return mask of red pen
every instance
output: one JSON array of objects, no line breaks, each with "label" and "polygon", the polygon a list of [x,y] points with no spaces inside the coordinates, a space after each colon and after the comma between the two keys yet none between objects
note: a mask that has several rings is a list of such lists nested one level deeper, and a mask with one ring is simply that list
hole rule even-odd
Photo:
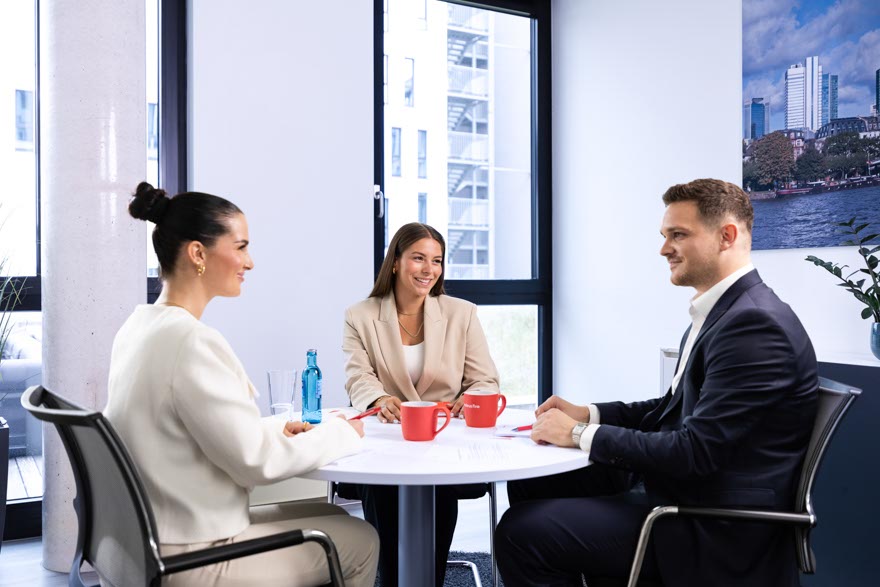
[{"label": "red pen", "polygon": [[377,413],[381,410],[382,406],[377,406],[350,418],[347,420],[357,420]]},{"label": "red pen", "polygon": [[517,432],[532,430],[533,426],[533,425],[529,424],[531,425],[520,426],[512,429],[512,431]]}]

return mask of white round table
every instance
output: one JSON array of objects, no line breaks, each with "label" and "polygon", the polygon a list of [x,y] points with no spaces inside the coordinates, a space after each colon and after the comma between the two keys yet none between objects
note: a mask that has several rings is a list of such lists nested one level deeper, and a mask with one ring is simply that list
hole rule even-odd
[{"label": "white round table", "polygon": [[[574,470],[588,465],[588,455],[579,449],[536,444],[527,437],[496,437],[494,428],[468,428],[463,419],[454,419],[433,441],[417,442],[403,440],[400,424],[381,424],[376,417],[367,417],[365,421],[364,449],[359,453],[334,462],[302,476],[312,479],[340,482],[399,486],[399,584],[410,586],[427,586],[434,584],[434,495],[436,485],[445,485],[493,482],[539,477]],[[499,418],[499,425],[518,425],[533,423],[533,411],[508,409]]]}]

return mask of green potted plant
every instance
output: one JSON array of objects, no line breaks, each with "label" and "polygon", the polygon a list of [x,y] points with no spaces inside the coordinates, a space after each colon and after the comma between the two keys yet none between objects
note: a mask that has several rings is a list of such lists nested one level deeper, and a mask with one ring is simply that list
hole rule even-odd
[{"label": "green potted plant", "polygon": [[[878,267],[880,260],[875,254],[880,250],[880,244],[873,244],[880,237],[880,233],[871,232],[869,223],[856,224],[857,217],[853,217],[849,221],[835,223],[838,232],[849,237],[840,244],[847,246],[857,246],[859,255],[864,259],[866,267],[852,272],[844,277],[843,271],[849,266],[825,261],[812,255],[807,256],[805,260],[825,269],[841,281],[837,285],[847,290],[858,300],[866,306],[861,312],[861,318],[866,319],[873,318],[870,342],[872,352],[876,358],[880,360],[880,275],[878,275]],[[854,281],[850,278],[860,273],[868,276]]]}]

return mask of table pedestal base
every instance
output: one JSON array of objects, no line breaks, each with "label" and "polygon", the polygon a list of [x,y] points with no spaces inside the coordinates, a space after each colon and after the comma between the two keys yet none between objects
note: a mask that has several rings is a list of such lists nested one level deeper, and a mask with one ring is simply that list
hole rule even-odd
[{"label": "table pedestal base", "polygon": [[422,486],[400,485],[399,490],[399,512],[398,579],[400,585],[429,587],[435,584],[435,485]]}]

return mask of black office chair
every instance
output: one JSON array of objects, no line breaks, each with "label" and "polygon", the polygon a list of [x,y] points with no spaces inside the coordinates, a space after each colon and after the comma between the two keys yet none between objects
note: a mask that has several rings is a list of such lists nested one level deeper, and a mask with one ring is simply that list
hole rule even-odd
[{"label": "black office chair", "polygon": [[824,378],[820,378],[818,409],[802,469],[795,500],[795,511],[788,512],[719,508],[672,506],[657,507],[647,516],[640,534],[627,587],[636,587],[652,527],[658,518],[671,516],[705,517],[732,520],[748,520],[790,525],[794,527],[795,544],[800,571],[807,574],[815,573],[815,558],[810,541],[810,532],[817,522],[812,503],[813,484],[824,453],[842,418],[861,390]]},{"label": "black office chair", "polygon": [[90,563],[104,583],[116,586],[141,586],[159,587],[164,576],[224,561],[312,541],[319,543],[325,551],[330,572],[331,586],[345,586],[335,545],[324,532],[307,529],[290,531],[233,544],[165,557],[159,553],[155,522],[149,500],[137,471],[124,445],[111,425],[100,412],[86,410],[39,386],[33,386],[21,395],[22,406],[32,415],[42,421],[54,424],[60,435],[69,457],[76,482],[77,493],[74,502],[79,524],[76,552],[69,575],[69,586],[85,587],[80,571],[83,562]]},{"label": "black office chair", "polygon": [[[496,483],[467,485],[475,490],[470,494],[461,495],[458,499],[477,499],[488,493],[490,501],[490,552],[492,568],[492,587],[499,587],[499,579],[494,544],[494,535],[497,524]],[[477,565],[471,561],[459,560],[447,560],[447,567],[469,568],[473,576],[476,587],[483,587]],[[336,505],[338,493],[338,483],[329,481],[328,488],[328,502]]]}]

